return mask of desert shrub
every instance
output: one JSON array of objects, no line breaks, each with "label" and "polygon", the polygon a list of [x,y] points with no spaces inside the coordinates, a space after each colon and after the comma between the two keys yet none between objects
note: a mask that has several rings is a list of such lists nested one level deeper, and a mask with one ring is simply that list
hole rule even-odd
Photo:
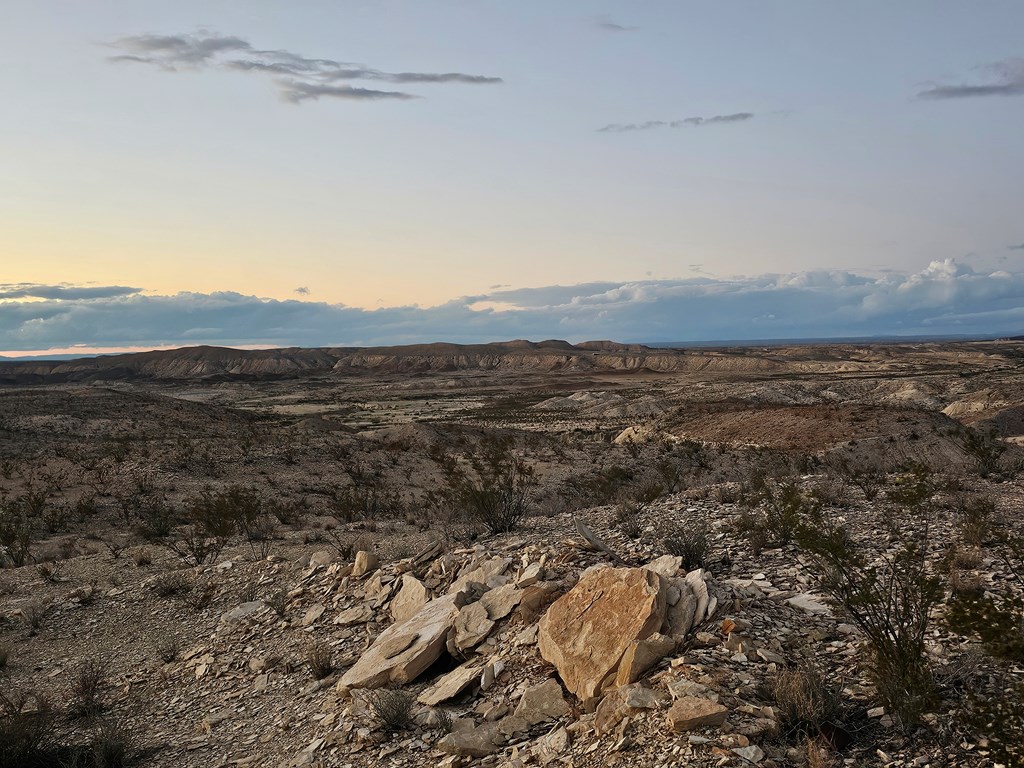
[{"label": "desert shrub", "polygon": [[157,541],[165,539],[172,533],[175,516],[174,511],[163,496],[151,496],[140,499],[135,506],[133,511],[139,522],[138,527],[139,534],[148,541]]},{"label": "desert shrub", "polygon": [[638,539],[642,533],[642,516],[643,506],[631,500],[623,500],[616,506],[615,523],[618,528],[623,534],[632,539]]},{"label": "desert shrub", "polygon": [[234,533],[244,534],[252,529],[262,512],[262,504],[256,492],[237,486],[232,486],[227,489],[217,492],[206,490],[187,502],[184,515],[185,523],[179,539],[168,541],[169,548],[187,562],[198,565],[215,561]]},{"label": "desert shrub", "polygon": [[39,763],[46,754],[45,750],[53,736],[55,720],[51,707],[44,698],[37,696],[24,696],[14,691],[0,689],[0,768],[25,768]]},{"label": "desert shrub", "polygon": [[71,698],[70,711],[79,716],[94,716],[104,709],[103,693],[107,686],[107,669],[106,664],[97,659],[86,659],[77,667],[72,678],[70,694]]},{"label": "desert shrub", "polygon": [[745,496],[744,506],[757,505],[743,511],[734,524],[735,531],[746,539],[755,553],[759,553],[761,549],[783,546],[792,542],[803,519],[809,516],[817,515],[822,505],[818,499],[804,494],[796,483],[782,482],[763,485],[754,496]]},{"label": "desert shrub", "polygon": [[17,567],[24,565],[31,557],[32,543],[33,520],[26,505],[18,500],[8,501],[0,501],[0,563],[4,562]]},{"label": "desert shrub", "polygon": [[995,502],[990,496],[980,496],[960,497],[955,501],[955,520],[958,532],[966,543],[976,547],[980,547],[993,540],[998,531],[1000,522],[997,517]]},{"label": "desert shrub", "polygon": [[254,559],[266,559],[270,553],[277,531],[278,521],[276,517],[270,514],[260,514],[244,527],[243,533],[248,543]]},{"label": "desert shrub", "polygon": [[124,768],[130,764],[136,752],[136,740],[134,732],[126,725],[118,721],[104,718],[99,721],[92,736],[89,748],[94,768]]},{"label": "desert shrub", "polygon": [[180,648],[177,637],[170,631],[164,630],[155,630],[151,637],[151,645],[158,658],[165,663],[169,663],[173,661],[177,658]]},{"label": "desert shrub", "polygon": [[996,433],[992,431],[983,432],[975,429],[967,428],[958,442],[960,447],[968,457],[973,461],[975,470],[980,477],[986,478],[1000,470],[1000,458],[1007,449],[1005,445],[997,439]]},{"label": "desert shrub", "polygon": [[784,736],[789,737],[807,737],[816,738],[824,725],[837,723],[841,713],[841,698],[839,690],[813,665],[805,664],[796,668],[780,670],[769,683],[771,694],[777,708],[780,727]]},{"label": "desert shrub", "polygon": [[698,521],[690,520],[671,530],[663,539],[663,546],[668,553],[682,558],[682,567],[689,570],[706,566],[710,545],[706,527]]},{"label": "desert shrub", "polygon": [[330,645],[323,642],[312,642],[308,648],[305,655],[305,661],[310,673],[314,680],[321,680],[327,677],[334,671],[333,660],[333,650]]},{"label": "desert shrub", "polygon": [[492,437],[481,441],[479,452],[469,456],[470,472],[455,463],[449,464],[446,480],[456,503],[472,520],[485,526],[493,534],[511,531],[528,515],[532,504],[531,496],[535,485],[533,468],[514,453],[511,440],[497,437]]},{"label": "desert shrub", "polygon": [[820,513],[809,515],[799,528],[800,545],[810,555],[812,566],[835,604],[866,635],[871,657],[869,671],[880,698],[887,708],[908,727],[917,721],[934,700],[935,688],[925,652],[925,640],[929,630],[931,612],[940,603],[943,593],[940,579],[932,572],[927,561],[928,511],[923,506],[929,497],[917,489],[907,496],[917,500],[917,505],[901,514],[891,513],[900,518],[905,540],[894,550],[874,559],[854,543],[845,530]]},{"label": "desert shrub", "polygon": [[414,701],[412,694],[400,689],[382,688],[369,693],[369,705],[381,726],[387,733],[405,729],[411,722],[411,712]]},{"label": "desert shrub", "polygon": [[180,571],[172,571],[156,576],[150,583],[150,588],[158,597],[172,597],[190,592],[193,588],[193,584],[187,573]]},{"label": "desert shrub", "polygon": [[24,622],[29,629],[32,635],[36,634],[41,627],[43,621],[49,610],[49,606],[44,602],[37,600],[33,600],[20,607],[21,615]]}]

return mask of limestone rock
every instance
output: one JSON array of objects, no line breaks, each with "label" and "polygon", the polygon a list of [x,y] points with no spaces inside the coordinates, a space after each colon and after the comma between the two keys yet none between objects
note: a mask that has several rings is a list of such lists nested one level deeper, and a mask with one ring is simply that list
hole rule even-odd
[{"label": "limestone rock", "polygon": [[224,623],[235,623],[256,613],[266,606],[262,601],[251,601],[242,603],[222,615],[220,620]]},{"label": "limestone rock", "polygon": [[657,558],[646,565],[643,568],[657,573],[662,576],[669,578],[676,576],[682,564],[682,557],[669,555],[664,555]]},{"label": "limestone rock", "polygon": [[532,725],[564,716],[569,713],[569,706],[564,698],[562,689],[557,680],[549,679],[543,683],[530,687],[524,693],[515,711],[515,715],[526,721],[528,725]]},{"label": "limestone rock", "polygon": [[333,621],[334,625],[349,626],[356,624],[365,623],[373,618],[374,612],[367,604],[360,604],[339,612],[335,617]]},{"label": "limestone rock", "polygon": [[429,601],[429,591],[413,574],[407,573],[402,576],[402,587],[392,601],[390,608],[392,616],[395,622],[403,622],[419,611]]},{"label": "limestone rock", "polygon": [[419,612],[403,622],[394,624],[383,632],[341,679],[339,685],[349,688],[374,688],[389,683],[404,683],[413,680],[433,663],[445,649],[447,634],[455,622],[463,597],[460,592],[437,598],[427,603]]},{"label": "limestone rock", "polygon": [[487,617],[493,621],[497,621],[506,618],[519,604],[523,595],[523,591],[514,585],[508,584],[491,590],[484,594],[480,601],[481,605],[486,609]]},{"label": "limestone rock", "polygon": [[725,722],[729,710],[724,706],[706,699],[688,696],[684,696],[677,699],[669,710],[668,717],[668,723],[675,732],[683,732],[707,726],[721,726]]},{"label": "limestone rock", "polygon": [[419,695],[416,701],[427,706],[435,706],[442,702],[455,697],[461,693],[480,677],[482,671],[482,667],[466,664],[445,675]]},{"label": "limestone rock", "polygon": [[663,658],[674,650],[677,642],[672,638],[659,633],[656,633],[646,638],[632,643],[627,649],[619,666],[615,682],[616,686],[624,686],[637,681]]},{"label": "limestone rock", "polygon": [[567,729],[563,726],[538,739],[533,748],[533,752],[539,763],[544,767],[556,759],[566,751],[570,743],[570,738]]},{"label": "limestone rock", "polygon": [[575,587],[552,604],[539,623],[539,645],[541,656],[556,667],[566,687],[581,699],[594,698],[613,679],[626,652],[634,642],[645,639],[660,629],[666,614],[665,593],[659,576],[653,572],[637,568],[615,568],[603,567],[585,573]]},{"label": "limestone rock", "polygon": [[522,589],[537,583],[541,579],[542,571],[542,566],[537,561],[528,565],[516,581],[516,585]]},{"label": "limestone rock", "polygon": [[454,644],[460,650],[465,650],[476,645],[486,637],[494,626],[495,622],[488,618],[487,609],[479,601],[463,607],[459,612],[454,624]]},{"label": "limestone rock", "polygon": [[659,709],[665,697],[651,689],[638,683],[634,683],[617,689],[602,700],[597,708],[594,722],[596,731],[599,735],[612,731],[626,716],[630,716],[640,709]]},{"label": "limestone rock", "polygon": [[685,583],[689,586],[697,601],[697,605],[693,616],[692,625],[696,625],[703,621],[707,615],[707,611],[710,601],[710,597],[702,569],[696,569],[687,574],[685,578]]},{"label": "limestone rock", "polygon": [[362,550],[355,554],[352,576],[357,578],[364,576],[377,570],[379,566],[379,561],[375,553]]}]

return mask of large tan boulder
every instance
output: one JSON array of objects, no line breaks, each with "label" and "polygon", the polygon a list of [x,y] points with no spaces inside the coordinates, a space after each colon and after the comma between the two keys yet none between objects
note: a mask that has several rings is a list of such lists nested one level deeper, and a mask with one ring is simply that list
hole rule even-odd
[{"label": "large tan boulder", "polygon": [[619,667],[626,653],[636,642],[644,640],[660,630],[666,615],[665,591],[658,573],[637,568],[615,568],[605,567],[586,572],[576,586],[550,606],[539,623],[539,648],[542,657],[556,667],[566,687],[582,700],[591,699],[613,684]]},{"label": "large tan boulder", "polygon": [[464,599],[463,593],[456,593],[433,599],[406,621],[394,624],[379,635],[375,641],[339,681],[340,686],[350,688],[375,688],[391,683],[402,684],[413,680],[439,658],[446,648],[446,638],[454,623]]}]

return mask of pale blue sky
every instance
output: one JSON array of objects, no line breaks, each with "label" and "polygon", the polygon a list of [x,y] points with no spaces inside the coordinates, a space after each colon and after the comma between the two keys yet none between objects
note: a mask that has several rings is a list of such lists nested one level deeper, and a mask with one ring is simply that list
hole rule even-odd
[{"label": "pale blue sky", "polygon": [[[308,1],[4,0],[0,33],[0,209],[0,284],[130,286],[132,298],[87,298],[93,308],[186,291],[198,297],[221,291],[279,300],[295,299],[354,307],[435,306],[505,286],[516,289],[606,281],[615,284],[708,277],[730,281],[809,270],[921,273],[930,262],[956,259],[979,274],[1020,271],[1024,240],[1024,43],[1024,2],[869,2],[779,1],[656,2]],[[273,75],[232,70],[231,61],[284,62],[282,51],[366,69],[366,78],[339,79],[337,64],[303,80],[301,88],[352,87],[419,97],[283,99],[298,92]],[[0,308],[0,350],[98,341],[83,330],[52,331],[49,311],[68,299],[43,295],[35,317],[27,306]],[[152,55],[148,36],[180,36],[192,42],[238,38],[232,49],[178,70],[110,57]],[[424,72],[501,78],[501,83],[422,82]],[[274,326],[259,338],[305,343],[315,335]],[[204,341],[251,343],[212,325]],[[0,300],[25,302],[25,290],[0,287]],[[354,341],[344,327],[330,326],[333,341]],[[661,122],[644,130],[598,130],[606,126],[637,126]],[[488,296],[478,307],[508,305],[506,299]]]}]

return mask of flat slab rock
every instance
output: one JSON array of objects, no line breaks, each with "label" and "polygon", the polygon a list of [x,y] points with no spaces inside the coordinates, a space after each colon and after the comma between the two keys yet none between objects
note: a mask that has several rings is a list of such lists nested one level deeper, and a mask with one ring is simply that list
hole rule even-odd
[{"label": "flat slab rock", "polygon": [[403,684],[415,679],[435,661],[446,648],[446,637],[454,623],[464,597],[460,592],[433,599],[406,621],[394,624],[383,632],[341,679],[339,685],[349,688],[375,688],[391,683]]},{"label": "flat slab rock", "polygon": [[555,666],[566,687],[582,700],[593,698],[612,683],[623,657],[634,643],[649,637],[660,629],[666,617],[666,600],[661,578],[657,573],[639,568],[618,568],[602,567],[585,573],[575,587],[552,604],[539,623],[539,647],[542,658]]},{"label": "flat slab rock", "polygon": [[674,702],[668,713],[668,723],[673,731],[682,732],[710,726],[718,727],[725,723],[729,711],[726,707],[711,700],[692,696],[683,696]]}]

